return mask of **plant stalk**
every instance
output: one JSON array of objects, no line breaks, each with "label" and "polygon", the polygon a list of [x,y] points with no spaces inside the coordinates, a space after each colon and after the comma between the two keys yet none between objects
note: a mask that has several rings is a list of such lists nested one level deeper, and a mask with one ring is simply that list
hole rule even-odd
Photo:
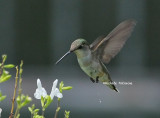
[{"label": "plant stalk", "polygon": [[16,67],[16,72],[15,83],[14,92],[12,100],[12,106],[9,118],[12,118],[13,116],[14,104],[16,95],[17,87],[18,80],[18,76],[19,70],[17,65]]},{"label": "plant stalk", "polygon": [[60,99],[58,99],[57,107],[56,112],[54,118],[57,118],[59,110],[60,110]]}]

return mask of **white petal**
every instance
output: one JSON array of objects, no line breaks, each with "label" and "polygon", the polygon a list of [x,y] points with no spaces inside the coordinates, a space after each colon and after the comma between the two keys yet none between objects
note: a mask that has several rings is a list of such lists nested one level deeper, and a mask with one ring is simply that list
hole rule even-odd
[{"label": "white petal", "polygon": [[42,85],[40,79],[38,77],[37,82],[37,86],[38,88],[42,88]]},{"label": "white petal", "polygon": [[40,95],[41,96],[37,89],[36,90],[35,94],[34,92],[34,96],[36,99],[40,99]]},{"label": "white petal", "polygon": [[46,97],[47,95],[47,93],[45,89],[43,88],[41,89],[37,88],[35,94],[34,92],[34,97],[37,99],[41,99],[41,96]]},{"label": "white petal", "polygon": [[56,79],[53,83],[52,89],[50,95],[51,99],[53,99],[55,95],[55,91],[58,81],[58,79]]},{"label": "white petal", "polygon": [[62,93],[57,93],[55,96],[59,98],[62,98],[63,97]]},{"label": "white petal", "polygon": [[52,90],[50,96],[52,100],[54,97],[55,96],[59,98],[62,98],[63,97],[62,92],[61,94],[58,88],[55,88],[55,90]]},{"label": "white petal", "polygon": [[55,96],[59,98],[62,98],[63,97],[62,92],[61,94],[58,88],[56,88],[55,91]]},{"label": "white petal", "polygon": [[53,83],[52,90],[55,90],[58,82],[58,79],[56,79]]},{"label": "white petal", "polygon": [[42,96],[45,97],[47,96],[47,93],[45,89],[43,87],[42,90]]},{"label": "white petal", "polygon": [[47,96],[47,92],[46,91],[42,86],[40,79],[37,79],[37,87],[38,87],[35,92],[34,95],[35,98],[37,99],[41,99],[41,96],[46,97]]},{"label": "white petal", "polygon": [[51,99],[53,99],[55,95],[55,90],[52,89],[51,93],[50,94]]}]

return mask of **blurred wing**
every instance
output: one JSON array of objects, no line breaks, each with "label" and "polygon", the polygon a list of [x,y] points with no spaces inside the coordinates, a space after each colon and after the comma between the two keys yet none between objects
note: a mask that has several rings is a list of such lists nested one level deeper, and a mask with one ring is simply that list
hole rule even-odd
[{"label": "blurred wing", "polygon": [[102,36],[104,35],[100,36],[91,44],[90,43],[90,48],[93,49],[95,49],[98,45],[106,36]]},{"label": "blurred wing", "polygon": [[93,42],[90,46],[91,50],[92,50],[94,55],[98,57],[105,63],[109,63],[109,62],[121,49],[125,43],[127,39],[128,39],[136,24],[136,21],[132,20],[128,20],[124,21],[117,26],[117,27],[113,29],[113,31],[109,33],[106,37],[102,39],[98,39]]}]

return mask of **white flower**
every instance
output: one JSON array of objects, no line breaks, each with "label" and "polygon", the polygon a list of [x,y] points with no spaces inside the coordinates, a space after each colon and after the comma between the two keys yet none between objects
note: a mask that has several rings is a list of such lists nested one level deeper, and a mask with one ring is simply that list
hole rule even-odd
[{"label": "white flower", "polygon": [[[47,92],[46,91],[44,87],[43,89],[40,79],[37,79],[37,88],[34,94],[34,97],[37,99],[41,99],[41,96],[46,97],[47,96]],[[50,95],[51,99],[55,98],[53,97],[55,96],[59,98],[62,98],[63,97],[62,92],[61,94],[58,88],[56,88],[58,81],[58,79],[56,79],[53,83],[52,89]]]},{"label": "white flower", "polygon": [[55,96],[59,98],[62,98],[63,97],[62,92],[61,94],[58,88],[56,88],[58,81],[58,79],[56,79],[53,83],[52,89],[50,95],[51,99],[55,98],[53,97]]},{"label": "white flower", "polygon": [[2,109],[0,107],[0,118],[1,116]]},{"label": "white flower", "polygon": [[42,86],[40,79],[37,79],[37,88],[34,94],[34,97],[37,99],[41,99],[41,96],[46,97],[47,96],[47,92],[46,91]]}]

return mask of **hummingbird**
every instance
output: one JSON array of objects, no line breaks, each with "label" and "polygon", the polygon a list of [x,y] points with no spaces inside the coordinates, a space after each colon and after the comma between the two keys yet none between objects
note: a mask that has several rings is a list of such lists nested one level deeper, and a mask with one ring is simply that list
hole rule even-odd
[{"label": "hummingbird", "polygon": [[130,19],[122,22],[116,27],[106,36],[101,36],[99,37],[89,45],[87,41],[85,39],[81,38],[77,39],[71,44],[70,49],[66,54],[59,59],[56,63],[57,64],[66,56],[73,52],[76,54],[77,58],[79,64],[81,69],[89,76],[91,81],[94,83],[98,83],[99,81],[106,85],[113,90],[117,92],[119,92],[118,90],[113,83],[113,81],[112,81],[109,73],[105,65],[103,63],[108,64],[112,58],[116,56],[117,54],[121,49],[124,45],[127,40],[131,34],[136,24],[136,21],[132,19]]}]

